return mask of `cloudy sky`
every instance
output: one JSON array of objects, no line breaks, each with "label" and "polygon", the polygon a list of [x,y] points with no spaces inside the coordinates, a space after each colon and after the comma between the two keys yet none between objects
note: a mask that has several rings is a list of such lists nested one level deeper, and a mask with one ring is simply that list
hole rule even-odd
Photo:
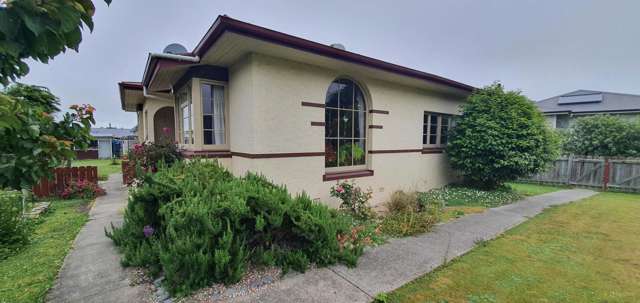
[{"label": "cloudy sky", "polygon": [[390,62],[443,76],[475,86],[483,86],[497,80],[510,89],[518,89],[532,99],[538,100],[578,89],[588,89],[640,94],[640,1],[567,1],[477,1],[374,1],[268,1],[114,0],[110,7],[99,0],[95,0],[97,8],[94,33],[85,33],[79,53],[71,51],[58,57],[48,64],[30,63],[31,73],[20,82],[47,86],[67,105],[78,103],[92,103],[97,109],[97,124],[130,127],[136,125],[135,114],[121,111],[117,83],[123,80],[140,81],[148,52],[161,52],[164,46],[174,42],[181,43],[191,51],[218,15],[224,14],[237,19],[322,43],[342,43],[351,51]]}]

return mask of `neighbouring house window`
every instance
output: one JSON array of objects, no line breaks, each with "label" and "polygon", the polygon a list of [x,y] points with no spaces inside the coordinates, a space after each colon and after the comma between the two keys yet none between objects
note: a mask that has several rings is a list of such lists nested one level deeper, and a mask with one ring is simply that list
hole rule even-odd
[{"label": "neighbouring house window", "polygon": [[333,82],[330,86],[327,93],[325,103],[325,167],[330,168],[356,166],[364,166],[366,162],[366,108],[364,95],[361,89],[353,81],[345,79],[340,79]]},{"label": "neighbouring house window", "polygon": [[176,95],[176,99],[179,107],[179,115],[181,122],[180,126],[181,130],[181,142],[184,144],[193,144],[193,137],[192,114],[193,109],[191,99],[191,85],[186,85],[181,89],[180,89]]},{"label": "neighbouring house window", "polygon": [[208,145],[221,144],[225,144],[225,114],[224,87],[219,85],[203,84],[201,87],[202,100],[203,104],[203,126],[204,144]]},{"label": "neighbouring house window", "polygon": [[557,115],[556,118],[556,128],[565,129],[563,128],[568,128],[570,124],[570,116],[568,115]]},{"label": "neighbouring house window", "polygon": [[447,144],[449,139],[449,130],[453,127],[454,123],[454,119],[453,115],[441,114],[440,113],[424,112],[423,125],[423,145],[433,147],[441,147]]}]

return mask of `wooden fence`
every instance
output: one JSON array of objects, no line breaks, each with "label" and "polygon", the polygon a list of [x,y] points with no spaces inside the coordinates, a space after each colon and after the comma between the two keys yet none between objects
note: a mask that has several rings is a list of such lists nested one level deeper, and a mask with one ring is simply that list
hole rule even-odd
[{"label": "wooden fence", "polygon": [[640,158],[611,158],[607,159],[603,158],[591,157],[570,156],[557,159],[547,171],[524,179],[524,181],[529,181],[571,185],[593,187],[599,187],[605,190],[609,188],[626,191],[640,191]]},{"label": "wooden fence", "polygon": [[51,179],[44,178],[36,185],[32,189],[34,194],[38,197],[46,197],[54,195],[63,191],[65,187],[73,181],[84,180],[94,184],[98,182],[97,167],[95,166],[86,166],[82,167],[60,167],[55,169],[53,178]]}]

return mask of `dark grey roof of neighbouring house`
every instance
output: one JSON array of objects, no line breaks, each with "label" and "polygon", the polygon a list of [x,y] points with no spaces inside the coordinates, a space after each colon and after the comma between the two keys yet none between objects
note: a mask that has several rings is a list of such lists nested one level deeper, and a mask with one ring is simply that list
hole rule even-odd
[{"label": "dark grey roof of neighbouring house", "polygon": [[100,127],[96,128],[91,128],[91,135],[95,137],[109,137],[120,138],[127,137],[136,136],[135,132],[130,129],[118,128],[109,128],[107,127],[103,128]]},{"label": "dark grey roof of neighbouring house", "polygon": [[536,104],[543,113],[562,113],[566,112],[575,113],[588,113],[611,112],[640,112],[640,95],[607,92],[587,90],[577,90],[572,92],[539,101]]}]

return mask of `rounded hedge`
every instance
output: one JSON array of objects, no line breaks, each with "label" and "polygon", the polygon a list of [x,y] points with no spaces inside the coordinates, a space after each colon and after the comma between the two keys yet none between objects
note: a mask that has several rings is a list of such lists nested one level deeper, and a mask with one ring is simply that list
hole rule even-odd
[{"label": "rounded hedge", "polygon": [[499,82],[475,91],[468,98],[468,102],[462,106],[462,116],[458,119],[450,134],[450,141],[447,147],[447,152],[451,166],[460,172],[467,182],[478,187],[489,188],[494,188],[505,182],[538,172],[544,169],[548,163],[557,157],[557,137],[546,124],[544,119],[534,103],[517,91],[505,91]]}]

